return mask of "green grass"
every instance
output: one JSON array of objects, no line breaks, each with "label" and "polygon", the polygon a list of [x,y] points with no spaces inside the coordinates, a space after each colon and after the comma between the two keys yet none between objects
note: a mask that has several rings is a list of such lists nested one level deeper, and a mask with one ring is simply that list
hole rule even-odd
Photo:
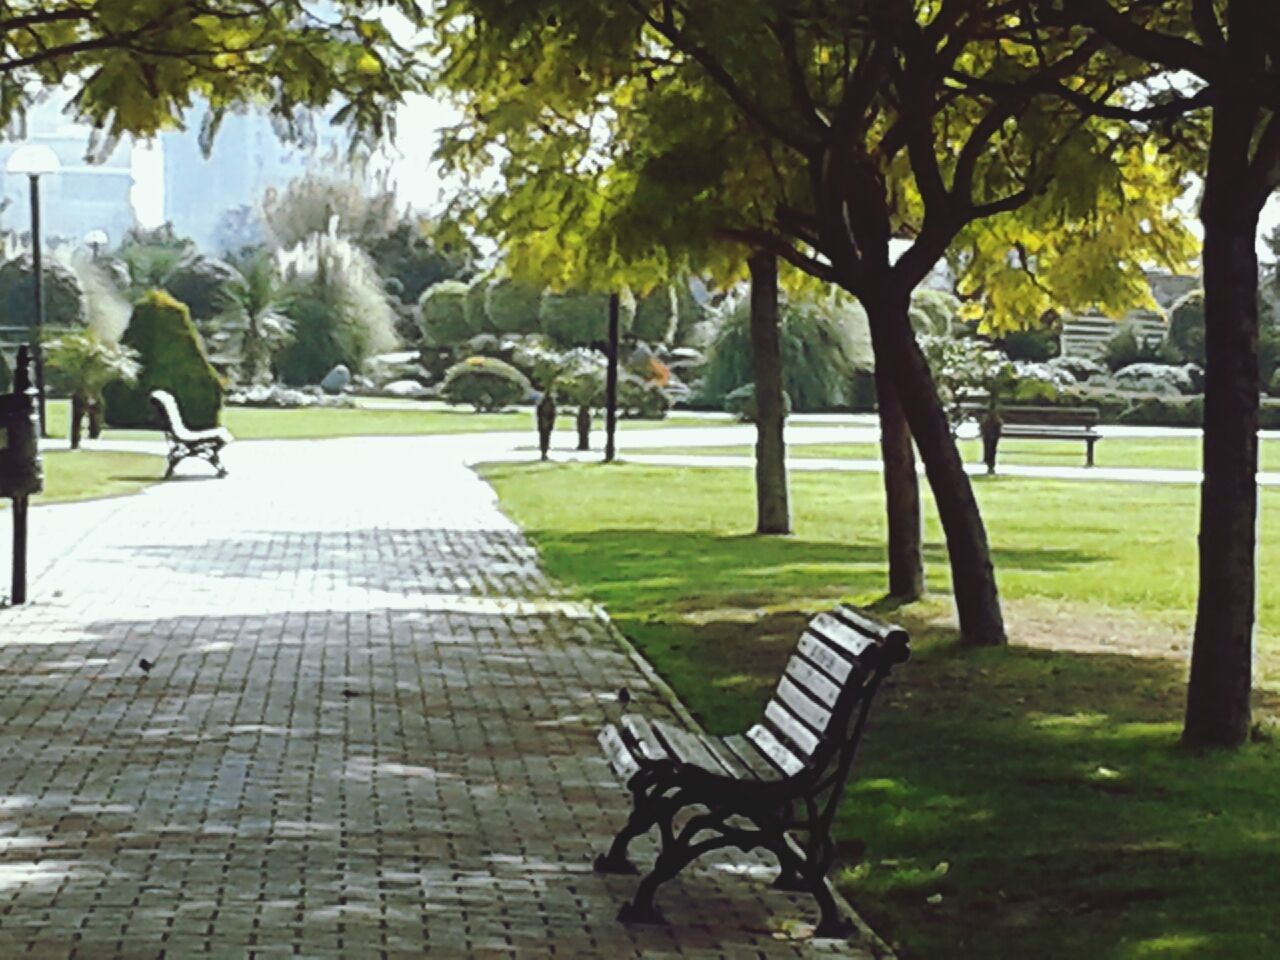
[{"label": "green grass", "polygon": [[[1095,461],[1098,466],[1198,470],[1201,463],[1201,441],[1197,438],[1105,438],[1095,447]],[[1006,440],[1000,444],[999,459],[1001,463],[1076,467],[1084,465],[1085,451],[1083,442]],[[875,443],[821,444],[790,443],[787,457],[795,459],[846,459],[879,460],[879,449]],[[633,454],[753,457],[752,446],[633,448]],[[1280,472],[1280,440],[1263,440],[1261,446],[1260,463],[1263,470]],[[964,440],[959,443],[965,462],[981,463],[981,446],[978,440]]]},{"label": "green grass", "polygon": [[[130,494],[161,480],[165,469],[164,457],[146,454],[110,451],[56,451],[44,451],[45,491],[31,501],[36,504],[91,499]],[[9,501],[0,499],[0,505],[7,506]]]},{"label": "green grass", "polygon": [[[356,436],[426,435],[491,432],[527,432],[536,439],[533,410],[519,410],[488,414],[436,404],[424,405],[422,409],[389,408],[376,405],[366,407],[283,410],[231,407],[223,409],[221,421],[239,440],[268,439],[315,439]],[[674,416],[662,421],[619,421],[623,430],[718,426],[724,423],[712,420]],[[62,439],[68,435],[69,402],[55,400],[48,403],[47,418],[51,436]],[[156,431],[106,430],[105,439],[157,439]],[[558,419],[557,429],[567,434],[575,429],[571,416]],[[593,429],[603,430],[603,421],[597,418]]]},{"label": "green grass", "polygon": [[[1235,754],[1191,756],[1177,746],[1186,664],[1169,647],[1182,645],[1194,608],[1195,487],[1057,483],[996,478],[978,483],[1015,646],[973,652],[956,646],[943,596],[890,613],[912,629],[915,658],[901,670],[874,714],[860,774],[838,816],[838,883],[906,957],[1255,958],[1280,954],[1274,902],[1280,891],[1280,745],[1270,739]],[[505,508],[532,534],[553,574],[603,604],[711,730],[723,733],[753,723],[807,614],[842,598],[874,604],[884,584],[882,497],[876,476],[816,474],[793,476],[794,537],[750,537],[754,497],[748,472],[591,465],[489,467]],[[1263,494],[1259,714],[1274,717],[1280,707],[1280,490]],[[948,582],[936,517],[930,516],[927,533],[931,586],[941,593]]]}]

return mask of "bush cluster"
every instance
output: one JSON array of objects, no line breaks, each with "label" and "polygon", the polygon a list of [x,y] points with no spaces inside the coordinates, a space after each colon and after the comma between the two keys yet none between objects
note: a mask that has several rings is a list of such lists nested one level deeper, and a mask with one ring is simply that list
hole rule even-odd
[{"label": "bush cluster", "polygon": [[441,395],[448,403],[456,405],[467,404],[482,412],[494,412],[526,399],[532,390],[529,380],[516,368],[496,357],[472,356],[450,368],[446,373],[441,389]]}]

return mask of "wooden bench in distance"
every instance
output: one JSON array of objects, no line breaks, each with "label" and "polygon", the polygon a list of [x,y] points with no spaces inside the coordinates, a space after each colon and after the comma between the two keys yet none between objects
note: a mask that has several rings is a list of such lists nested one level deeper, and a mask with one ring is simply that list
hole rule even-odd
[{"label": "wooden bench in distance", "polygon": [[[1081,441],[1086,444],[1086,467],[1095,466],[1094,447],[1102,437],[1097,427],[1101,415],[1096,408],[1086,407],[1024,406],[1013,405],[997,408],[1002,425],[999,433],[989,442],[984,436],[984,461],[990,473],[995,472],[999,441],[1004,438]],[[963,408],[965,416],[981,423],[986,411],[984,406],[965,404]]]},{"label": "wooden bench in distance", "polygon": [[618,915],[623,922],[662,922],[653,900],[659,886],[707,851],[733,846],[745,851],[762,848],[772,852],[782,867],[776,886],[811,892],[822,910],[818,936],[848,936],[853,928],[841,914],[826,877],[835,852],[830,830],[876,690],[894,666],[909,659],[909,638],[902,628],[881,623],[847,606],[814,617],[801,637],[760,722],[741,735],[715,738],[629,713],[600,732],[599,739],[608,759],[633,795],[633,812],[608,851],[594,861],[597,872],[635,873],[626,853],[632,839],[658,826],[662,845],[655,863]]},{"label": "wooden bench in distance", "polygon": [[176,467],[182,460],[192,457],[204,459],[216,470],[219,477],[226,477],[227,471],[220,461],[220,451],[235,439],[229,431],[222,427],[206,430],[192,430],[185,425],[175,399],[168,391],[156,390],[150,394],[150,398],[158,413],[161,426],[169,445],[167,457],[168,462],[165,479],[172,477]]}]

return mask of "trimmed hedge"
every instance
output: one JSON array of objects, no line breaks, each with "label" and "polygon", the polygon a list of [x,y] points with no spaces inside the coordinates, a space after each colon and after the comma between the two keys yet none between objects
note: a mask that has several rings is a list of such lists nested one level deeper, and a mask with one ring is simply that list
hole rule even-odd
[{"label": "trimmed hedge", "polygon": [[533,334],[539,332],[539,312],[541,292],[538,288],[512,279],[502,279],[491,283],[487,288],[486,311],[489,324],[500,334]]},{"label": "trimmed hedge", "polygon": [[[46,257],[42,262],[45,324],[55,328],[80,326],[84,324],[86,315],[85,292],[75,272],[63,264]],[[34,304],[33,261],[29,253],[0,264],[0,315],[5,325],[20,326],[35,325]]]},{"label": "trimmed hedge", "polygon": [[487,300],[491,279],[486,275],[480,275],[471,280],[467,287],[463,301],[464,317],[466,325],[472,336],[489,333],[494,333],[496,329],[488,316],[487,307]]},{"label": "trimmed hedge", "polygon": [[186,424],[196,430],[217,426],[224,388],[222,382],[208,361],[203,343],[186,307],[164,291],[152,290],[137,302],[121,343],[137,352],[142,371],[134,384],[114,382],[104,390],[107,424],[117,427],[151,427],[156,422],[149,396],[153,390],[162,389],[174,395]]},{"label": "trimmed hedge", "polygon": [[441,395],[450,405],[469,404],[482,413],[497,411],[525,399],[532,390],[529,380],[513,366],[494,357],[473,356],[451,367],[446,373],[441,389]]},{"label": "trimmed hedge", "polygon": [[678,319],[678,303],[675,288],[669,285],[656,287],[652,292],[637,300],[631,335],[638,340],[655,345],[668,343],[674,335]]},{"label": "trimmed hedge", "polygon": [[[556,344],[567,347],[603,344],[608,340],[609,294],[556,293],[549,291],[543,293],[540,303],[539,318],[543,332]],[[635,314],[635,300],[628,292],[624,291],[620,298],[619,328],[621,335],[626,335],[633,325]]]},{"label": "trimmed hedge", "polygon": [[419,324],[425,341],[429,346],[444,347],[456,346],[468,340],[473,334],[468,325],[465,304],[468,289],[466,284],[458,281],[443,281],[428,288],[419,300],[418,309]]}]

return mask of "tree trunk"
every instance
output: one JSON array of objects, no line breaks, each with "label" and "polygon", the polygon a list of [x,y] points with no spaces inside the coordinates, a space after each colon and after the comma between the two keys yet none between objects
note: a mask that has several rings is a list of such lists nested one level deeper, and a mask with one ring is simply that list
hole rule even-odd
[{"label": "tree trunk", "polygon": [[917,343],[908,318],[909,296],[896,290],[879,292],[862,300],[869,317],[877,368],[890,378],[923,461],[945,534],[962,642],[974,646],[994,646],[1006,643],[1002,612],[986,533],[974,492],[953,437],[926,360]]},{"label": "tree trunk", "polygon": [[88,438],[95,440],[100,438],[103,430],[104,410],[103,401],[100,397],[86,401],[86,411],[88,423]]},{"label": "tree trunk", "polygon": [[81,447],[82,426],[86,410],[86,405],[82,397],[77,393],[73,393],[71,398],[70,417],[69,440],[70,449],[75,450]]},{"label": "tree trunk", "polygon": [[1255,241],[1260,208],[1245,196],[1240,168],[1242,158],[1247,161],[1254,114],[1222,105],[1216,107],[1202,215],[1205,231],[1203,248],[1206,336],[1203,461],[1199,540],[1199,590],[1183,741],[1192,746],[1236,747],[1245,741],[1249,732],[1256,580],[1257,468],[1260,377],[1258,367],[1258,269]]},{"label": "tree trunk", "polygon": [[[881,434],[880,438],[888,529],[888,594],[895,599],[911,601],[922,597],[926,591],[922,546],[922,518],[918,479],[910,430],[891,377],[877,373],[876,380],[877,401]],[[885,366],[877,364],[878,371]]]},{"label": "tree trunk", "polygon": [[589,406],[579,406],[576,422],[578,437],[578,451],[589,451],[589,446],[591,423],[591,411]]},{"label": "tree trunk", "polygon": [[758,251],[747,260],[751,276],[750,329],[755,383],[757,534],[790,534],[790,525],[784,431],[786,417],[781,357],[777,258],[771,254]]}]

